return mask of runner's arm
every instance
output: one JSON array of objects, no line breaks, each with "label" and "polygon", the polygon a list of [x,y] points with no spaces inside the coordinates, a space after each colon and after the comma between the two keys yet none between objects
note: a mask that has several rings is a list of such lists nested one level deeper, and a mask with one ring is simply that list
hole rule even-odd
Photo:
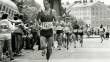
[{"label": "runner's arm", "polygon": [[41,16],[41,12],[42,10],[38,12],[36,19],[36,24],[38,24],[39,28],[40,29],[41,29],[40,24],[41,26],[41,20],[40,22]]},{"label": "runner's arm", "polygon": [[38,22],[39,25],[40,23],[41,15],[41,11],[39,11],[37,15],[36,19]]},{"label": "runner's arm", "polygon": [[52,13],[54,17],[55,22],[58,22],[57,14],[55,10],[53,9],[52,8]]},{"label": "runner's arm", "polygon": [[9,28],[11,32],[14,32],[14,30],[18,29],[14,26],[12,24],[9,20],[7,23],[9,24]]}]

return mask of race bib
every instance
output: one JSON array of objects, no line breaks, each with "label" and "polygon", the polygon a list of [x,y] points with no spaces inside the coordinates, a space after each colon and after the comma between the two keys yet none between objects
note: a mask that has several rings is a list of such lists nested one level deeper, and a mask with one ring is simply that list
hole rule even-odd
[{"label": "race bib", "polygon": [[83,30],[78,30],[78,32],[83,32]]},{"label": "race bib", "polygon": [[65,27],[65,32],[70,32],[70,28],[69,27]]},{"label": "race bib", "polygon": [[61,26],[57,26],[56,29],[57,30],[62,30],[62,27]]},{"label": "race bib", "polygon": [[42,29],[48,29],[53,28],[53,23],[51,22],[42,22],[41,27],[42,25]]},{"label": "race bib", "polygon": [[9,31],[9,27],[7,23],[1,23],[0,26],[0,31],[3,32],[8,32]]},{"label": "race bib", "polygon": [[73,30],[73,32],[77,32],[77,30]]}]

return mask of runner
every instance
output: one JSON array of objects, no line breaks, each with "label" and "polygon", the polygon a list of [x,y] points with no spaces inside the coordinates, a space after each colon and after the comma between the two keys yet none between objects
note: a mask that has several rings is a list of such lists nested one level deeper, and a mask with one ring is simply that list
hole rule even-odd
[{"label": "runner", "polygon": [[[62,37],[65,37],[65,41],[67,45],[64,47],[67,47],[67,51],[69,48],[69,41],[70,37],[69,39],[71,30],[70,27],[71,24],[67,21],[69,21],[67,17],[66,20],[66,22],[65,20],[63,31],[64,29],[64,36]],[[66,35],[65,36],[65,34],[66,34]]]},{"label": "runner", "polygon": [[80,25],[79,30],[78,28],[79,40],[82,48],[83,42],[83,25]]},{"label": "runner", "polygon": [[73,34],[74,40],[73,38],[74,42],[74,48],[76,48],[76,41],[78,41],[78,34],[79,24],[78,26],[77,22],[78,21],[74,22],[73,29]]},{"label": "runner", "polygon": [[100,25],[99,31],[101,39],[101,44],[103,42],[104,38],[104,34],[105,28],[104,30],[103,25]]},{"label": "runner", "polygon": [[62,42],[62,35],[63,31],[62,28],[63,30],[62,23],[61,18],[60,18],[58,23],[57,24],[56,30],[57,38],[57,39],[59,50],[61,50]]},{"label": "runner", "polygon": [[[53,35],[53,18],[56,22],[57,20],[56,11],[50,8],[50,1],[48,0],[43,0],[44,5],[45,9],[40,11],[37,18],[38,21],[42,21],[41,22],[40,26],[41,25],[40,37],[41,35],[40,39],[42,50],[42,56],[44,56],[46,52],[46,55],[47,62],[49,61],[52,51]],[[47,54],[46,51],[46,49],[47,50]]]}]

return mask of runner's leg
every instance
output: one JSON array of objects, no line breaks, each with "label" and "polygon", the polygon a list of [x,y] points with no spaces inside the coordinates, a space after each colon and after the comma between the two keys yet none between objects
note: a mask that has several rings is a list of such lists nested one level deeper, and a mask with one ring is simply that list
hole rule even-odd
[{"label": "runner's leg", "polygon": [[2,40],[0,40],[0,45],[1,43],[0,48],[0,61],[2,61],[2,56],[4,44],[4,41]]},{"label": "runner's leg", "polygon": [[52,52],[52,48],[50,47],[52,47],[53,37],[49,37],[48,39],[47,37],[47,50],[46,59],[49,60]]},{"label": "runner's leg", "polygon": [[59,50],[61,50],[62,44],[62,33],[60,33],[59,38]]},{"label": "runner's leg", "polygon": [[10,60],[14,60],[12,56],[12,50],[11,43],[11,39],[7,40],[8,49],[10,56]]},{"label": "runner's leg", "polygon": [[73,38],[74,44],[74,48],[76,48],[76,43],[77,39],[76,41],[76,36],[73,32]]},{"label": "runner's leg", "polygon": [[83,40],[83,35],[80,35],[80,42],[82,48]]},{"label": "runner's leg", "polygon": [[40,42],[42,50],[42,56],[44,56],[46,52],[46,46],[47,48],[46,43],[46,37],[42,36],[40,38]]}]

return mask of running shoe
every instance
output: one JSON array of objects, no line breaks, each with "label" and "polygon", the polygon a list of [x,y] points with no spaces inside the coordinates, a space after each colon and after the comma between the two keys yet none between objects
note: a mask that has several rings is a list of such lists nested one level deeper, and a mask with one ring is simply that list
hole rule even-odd
[{"label": "running shoe", "polygon": [[43,50],[42,52],[42,56],[45,56],[46,52],[46,50]]}]

